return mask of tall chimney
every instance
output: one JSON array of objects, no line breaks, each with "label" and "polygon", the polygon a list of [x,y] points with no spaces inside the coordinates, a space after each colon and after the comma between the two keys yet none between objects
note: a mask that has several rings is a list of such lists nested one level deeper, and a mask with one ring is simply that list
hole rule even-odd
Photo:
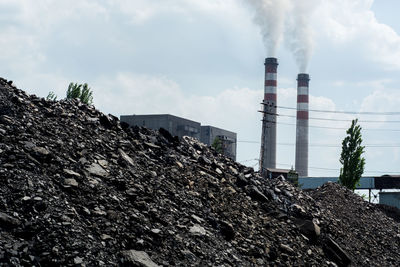
[{"label": "tall chimney", "polygon": [[277,87],[277,70],[278,62],[276,58],[265,58],[265,82],[264,89],[263,112],[262,135],[261,145],[260,160],[260,170],[263,177],[266,177],[266,168],[276,168],[276,136],[277,130],[276,126]]},{"label": "tall chimney", "polygon": [[297,79],[297,111],[296,134],[296,147],[295,164],[295,168],[300,177],[304,177],[308,176],[308,143],[309,121],[309,79],[310,81],[309,74],[299,73]]}]

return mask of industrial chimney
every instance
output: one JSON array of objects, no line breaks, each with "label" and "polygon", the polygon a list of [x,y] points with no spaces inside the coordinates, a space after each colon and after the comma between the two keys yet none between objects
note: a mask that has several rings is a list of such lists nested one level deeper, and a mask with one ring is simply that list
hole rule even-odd
[{"label": "industrial chimney", "polygon": [[308,106],[309,104],[309,75],[304,73],[299,73],[297,79],[297,111],[296,134],[296,146],[295,165],[295,169],[300,177],[308,176],[308,150],[309,114],[309,110]]},{"label": "industrial chimney", "polygon": [[276,168],[276,132],[277,134],[276,121],[277,91],[277,70],[278,62],[276,58],[265,58],[265,79],[264,92],[263,109],[262,132],[261,148],[260,157],[260,171],[263,177],[266,177],[266,172],[267,168]]}]

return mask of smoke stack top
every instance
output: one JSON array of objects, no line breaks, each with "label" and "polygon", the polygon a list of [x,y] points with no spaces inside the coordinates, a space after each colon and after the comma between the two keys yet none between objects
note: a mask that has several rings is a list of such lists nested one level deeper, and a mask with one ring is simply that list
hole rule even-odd
[{"label": "smoke stack top", "polygon": [[310,77],[309,79],[309,74],[303,73],[299,73],[297,78],[298,84],[298,86],[304,86],[308,87],[309,85]]},{"label": "smoke stack top", "polygon": [[[269,80],[274,80],[275,82],[275,84],[274,84],[276,87],[276,82],[277,78],[276,76],[278,63],[277,58],[270,57],[265,59],[265,63],[266,81]],[[273,76],[269,75],[266,74],[268,73],[273,74]]]},{"label": "smoke stack top", "polygon": [[277,66],[278,65],[278,61],[277,58],[271,57],[269,57],[265,59],[265,65],[275,65]]}]

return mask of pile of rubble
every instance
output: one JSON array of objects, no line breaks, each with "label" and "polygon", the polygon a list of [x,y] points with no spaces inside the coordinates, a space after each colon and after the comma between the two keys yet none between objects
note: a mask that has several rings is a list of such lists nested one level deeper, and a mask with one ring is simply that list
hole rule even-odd
[{"label": "pile of rubble", "polygon": [[303,192],[283,179],[263,180],[253,170],[224,157],[198,141],[187,137],[179,140],[163,130],[156,132],[143,128],[130,128],[111,115],[106,115],[76,100],[51,101],[28,95],[5,80],[0,80],[0,265],[21,266],[198,266],[293,266],[335,266],[358,265],[381,266],[396,265],[400,262],[399,249],[400,233],[397,223],[382,213],[379,208],[365,202],[351,192],[334,184],[328,184],[313,192]]}]

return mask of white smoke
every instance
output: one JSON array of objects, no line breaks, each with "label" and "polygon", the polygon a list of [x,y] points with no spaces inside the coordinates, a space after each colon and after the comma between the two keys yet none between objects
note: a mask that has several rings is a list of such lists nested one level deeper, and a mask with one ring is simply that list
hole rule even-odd
[{"label": "white smoke", "polygon": [[260,26],[263,39],[267,52],[267,57],[276,57],[277,50],[283,38],[288,47],[292,52],[298,66],[300,72],[306,72],[309,61],[311,57],[314,45],[312,35],[312,30],[309,23],[313,12],[317,6],[320,0],[245,0],[255,11],[254,21]]},{"label": "white smoke", "polygon": [[254,22],[260,26],[262,37],[267,50],[267,57],[276,57],[277,51],[279,45],[282,40],[283,36],[285,21],[285,14],[288,9],[290,5],[290,0],[245,0],[254,8],[255,12]]}]

